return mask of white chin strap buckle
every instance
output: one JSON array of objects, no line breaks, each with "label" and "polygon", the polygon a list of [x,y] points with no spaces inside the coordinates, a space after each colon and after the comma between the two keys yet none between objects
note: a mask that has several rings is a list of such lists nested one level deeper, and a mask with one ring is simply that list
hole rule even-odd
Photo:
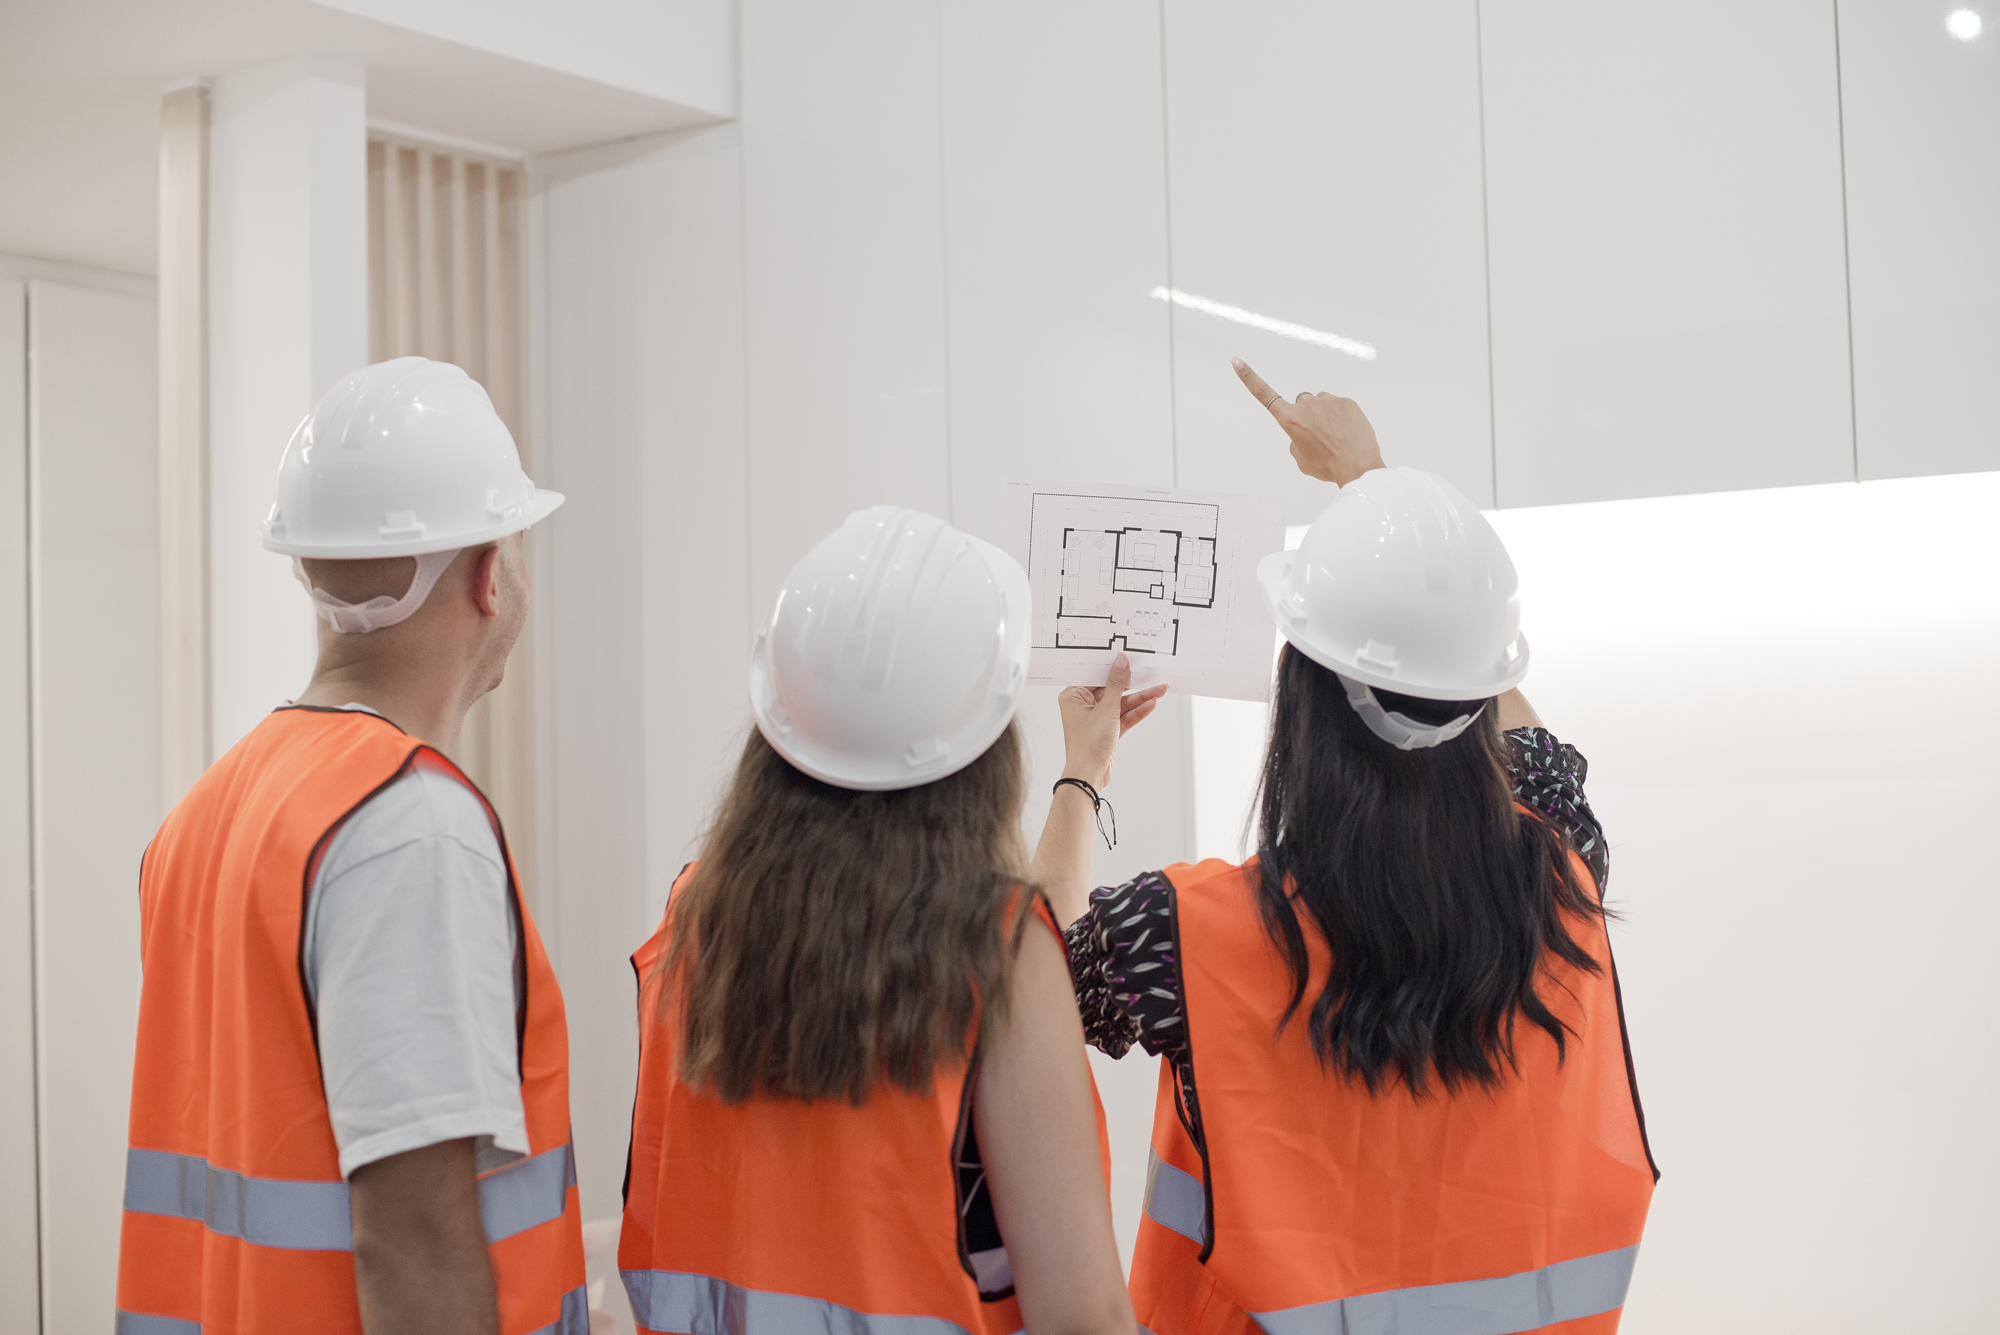
[{"label": "white chin strap buckle", "polygon": [[1460,716],[1440,725],[1425,724],[1398,712],[1386,712],[1370,686],[1336,673],[1345,688],[1348,702],[1370,731],[1383,740],[1403,751],[1435,747],[1460,735],[1484,712],[1485,704],[1469,715]]},{"label": "white chin strap buckle", "polygon": [[363,634],[395,625],[407,619],[421,607],[443,572],[458,554],[459,548],[414,556],[416,572],[411,584],[401,598],[379,595],[362,604],[350,604],[312,585],[299,557],[292,558],[295,576],[308,592],[318,615],[337,634]]}]

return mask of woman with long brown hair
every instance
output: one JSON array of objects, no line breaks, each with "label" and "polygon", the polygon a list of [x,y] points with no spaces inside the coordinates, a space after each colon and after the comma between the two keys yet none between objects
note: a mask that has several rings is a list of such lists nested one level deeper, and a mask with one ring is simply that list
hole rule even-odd
[{"label": "woman with long brown hair", "polygon": [[1288,431],[1301,470],[1341,487],[1295,551],[1267,556],[1257,576],[1283,638],[1262,781],[1256,857],[1174,866],[1092,894],[1085,879],[1044,882],[1066,931],[1089,1040],[1115,1057],[1135,1042],[1164,1059],[1131,1289],[1137,1321],[1156,1335],[1303,1335],[1364,1330],[1486,1335],[1533,1331],[1604,1335],[1616,1330],[1654,1182],[1600,899],[1606,849],[1583,792],[1583,759],[1544,730],[1517,688],[1529,663],[1510,558],[1482,514],[1439,476],[1384,467],[1372,427],[1353,401],[1309,393],[1287,403],[1239,362],[1245,384]]},{"label": "woman with long brown hair", "polygon": [[[633,959],[640,978],[641,1062],[619,1263],[642,1331],[860,1331],[891,1335],[1012,1335],[1021,1330],[1130,1335],[1134,1328],[1111,1229],[1102,1125],[1060,937],[1036,885],[1041,878],[1088,879],[1093,829],[1061,811],[1030,862],[1019,828],[1025,772],[1013,716],[1024,684],[1029,630],[1027,576],[1013,559],[925,514],[879,506],[854,515],[793,570],[754,652],[749,682],[756,724],[695,862],[677,878],[660,929]],[[1103,690],[1064,690],[1065,791],[1105,788],[1119,735],[1151,712],[1163,688],[1125,696],[1122,664]]]}]

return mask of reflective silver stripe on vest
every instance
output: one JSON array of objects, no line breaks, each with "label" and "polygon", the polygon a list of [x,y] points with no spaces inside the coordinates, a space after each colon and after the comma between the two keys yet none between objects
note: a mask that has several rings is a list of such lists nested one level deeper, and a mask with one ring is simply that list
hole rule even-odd
[{"label": "reflective silver stripe on vest", "polygon": [[580,1285],[566,1293],[562,1298],[559,1317],[556,1322],[533,1331],[529,1335],[589,1335],[589,1318],[587,1286]]},{"label": "reflective silver stripe on vest", "polygon": [[785,1335],[970,1335],[962,1326],[941,1317],[869,1314],[821,1299],[749,1289],[706,1275],[660,1270],[622,1270],[621,1275],[638,1325],[646,1330],[681,1335],[745,1335],[756,1331]]},{"label": "reflective silver stripe on vest", "polygon": [[[255,1177],[210,1166],[200,1157],[129,1148],[124,1206],[127,1211],[203,1221],[210,1231],[257,1245],[283,1249],[349,1251],[353,1243],[348,1188],[344,1182],[303,1181]],[[573,1148],[567,1144],[518,1161],[479,1180],[479,1209],[489,1244],[563,1216],[569,1188],[576,1184]]]},{"label": "reflective silver stripe on vest", "polygon": [[1201,1180],[1163,1161],[1149,1148],[1149,1160],[1143,1212],[1157,1223],[1188,1238],[1200,1246],[1206,1243],[1206,1200],[1204,1187]]},{"label": "reflective silver stripe on vest", "polygon": [[490,1244],[561,1217],[566,1207],[568,1188],[576,1184],[573,1148],[568,1142],[558,1147],[518,1161],[479,1179],[479,1206],[483,1228]]},{"label": "reflective silver stripe on vest", "polygon": [[1251,1315],[1267,1335],[1508,1335],[1612,1311],[1623,1305],[1638,1249],[1636,1245],[1502,1277],[1393,1290]]},{"label": "reflective silver stripe on vest", "polygon": [[201,1325],[196,1322],[167,1317],[127,1312],[120,1310],[116,1312],[115,1335],[201,1335]]},{"label": "reflective silver stripe on vest", "polygon": [[[201,1323],[173,1318],[120,1311],[116,1312],[115,1335],[202,1335]],[[588,1287],[580,1285],[563,1295],[558,1320],[534,1331],[529,1335],[589,1335]]]},{"label": "reflective silver stripe on vest", "polygon": [[137,1149],[129,1149],[124,1207],[128,1211],[204,1221],[207,1230],[269,1248],[351,1251],[351,1231],[346,1184],[261,1178],[213,1167],[197,1157]]}]

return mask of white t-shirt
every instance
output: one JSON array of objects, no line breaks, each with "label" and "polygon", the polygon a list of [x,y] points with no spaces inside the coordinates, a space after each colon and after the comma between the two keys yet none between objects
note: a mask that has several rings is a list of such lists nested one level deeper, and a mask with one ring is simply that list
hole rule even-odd
[{"label": "white t-shirt", "polygon": [[322,1075],[344,1177],[370,1162],[448,1140],[476,1137],[481,1173],[528,1153],[519,1075],[516,968],[518,933],[500,846],[481,802],[465,786],[444,775],[414,770],[384,788],[353,813],[333,838],[310,889],[305,915],[303,959],[306,991],[316,1007]]}]

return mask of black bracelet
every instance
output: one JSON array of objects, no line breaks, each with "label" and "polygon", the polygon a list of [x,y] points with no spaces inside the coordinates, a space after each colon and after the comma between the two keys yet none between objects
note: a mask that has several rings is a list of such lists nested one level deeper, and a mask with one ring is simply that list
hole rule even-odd
[{"label": "black bracelet", "polygon": [[[1107,800],[1101,797],[1091,784],[1079,778],[1065,777],[1057,780],[1052,788],[1052,794],[1066,784],[1075,786],[1091,800],[1099,833],[1105,839],[1108,850],[1116,847],[1116,826],[1115,811]],[[1104,812],[1111,812],[1111,827],[1109,833],[1105,831]]]}]

